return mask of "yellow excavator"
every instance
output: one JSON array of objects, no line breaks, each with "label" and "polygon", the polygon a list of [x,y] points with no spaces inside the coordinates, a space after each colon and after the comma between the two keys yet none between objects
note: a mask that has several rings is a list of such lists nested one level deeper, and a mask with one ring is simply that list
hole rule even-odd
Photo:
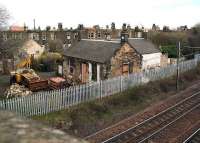
[{"label": "yellow excavator", "polygon": [[25,68],[30,68],[31,64],[31,57],[28,57],[22,60],[16,65],[16,69]]},{"label": "yellow excavator", "polygon": [[29,68],[31,67],[31,63],[33,56],[31,55],[32,56],[28,56],[28,57],[23,59],[16,65],[16,69],[15,71],[11,71],[10,74],[11,74],[10,79],[10,84],[15,83],[21,83],[21,74],[23,74],[25,70],[26,72],[31,71],[33,71]]}]

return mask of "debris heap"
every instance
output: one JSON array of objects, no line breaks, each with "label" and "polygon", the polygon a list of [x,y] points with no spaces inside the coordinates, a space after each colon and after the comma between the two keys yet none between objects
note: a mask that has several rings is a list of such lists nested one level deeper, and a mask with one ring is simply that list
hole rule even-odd
[{"label": "debris heap", "polygon": [[17,97],[26,96],[32,94],[32,93],[29,89],[24,87],[24,86],[18,84],[14,84],[12,85],[5,91],[4,96],[7,98]]},{"label": "debris heap", "polygon": [[67,75],[69,76],[65,76],[65,78],[67,81],[68,85],[72,86],[77,85],[81,83],[81,80],[77,77],[73,77],[75,76]]}]

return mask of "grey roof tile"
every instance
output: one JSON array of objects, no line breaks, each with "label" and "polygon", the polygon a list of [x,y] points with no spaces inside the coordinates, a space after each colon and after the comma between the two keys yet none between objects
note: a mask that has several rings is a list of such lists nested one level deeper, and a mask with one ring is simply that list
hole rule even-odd
[{"label": "grey roof tile", "polygon": [[128,41],[131,46],[135,49],[136,49],[137,52],[142,55],[144,54],[159,53],[160,51],[153,43],[147,40],[143,39],[129,39]]},{"label": "grey roof tile", "polygon": [[118,42],[105,41],[89,40],[82,40],[80,41],[72,47],[66,50],[64,54],[66,56],[78,58],[101,63],[104,63],[110,60],[110,58],[114,55],[116,50],[118,50],[121,46],[122,45]]}]

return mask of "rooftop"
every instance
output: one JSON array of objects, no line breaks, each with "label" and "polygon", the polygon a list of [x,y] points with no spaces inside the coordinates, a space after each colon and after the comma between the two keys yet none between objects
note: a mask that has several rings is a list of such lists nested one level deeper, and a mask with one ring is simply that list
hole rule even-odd
[{"label": "rooftop", "polygon": [[[111,57],[114,56],[115,52],[119,49],[121,48],[121,46],[120,39],[113,39],[109,41],[107,40],[97,40],[87,39],[83,39],[80,41],[72,47],[66,50],[64,55],[70,57],[72,57],[86,60],[90,61],[94,61],[100,63],[104,63],[110,60]],[[145,54],[158,53],[160,52],[158,48],[152,43],[149,41],[142,38],[129,38],[128,42],[138,53],[142,55]]]},{"label": "rooftop", "polygon": [[96,62],[103,63],[107,62],[114,54],[116,50],[120,48],[121,46],[120,42],[116,41],[112,41],[98,40],[88,40],[84,39],[80,41],[72,47],[66,50],[65,54],[64,55],[66,56],[78,58]]}]

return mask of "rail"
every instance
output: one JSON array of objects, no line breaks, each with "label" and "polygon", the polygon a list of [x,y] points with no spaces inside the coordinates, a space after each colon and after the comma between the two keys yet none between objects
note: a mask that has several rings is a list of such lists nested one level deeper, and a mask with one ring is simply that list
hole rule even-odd
[{"label": "rail", "polygon": [[199,138],[200,141],[200,128],[196,131],[186,139],[183,143],[193,143],[191,142],[197,135]]},{"label": "rail", "polygon": [[[135,126],[130,128],[125,131],[110,138],[102,142],[103,143],[113,143],[124,142],[128,140],[134,140],[140,143],[144,142],[150,138],[155,135],[159,132],[173,123],[187,114],[193,110],[199,107],[200,105],[199,101],[200,97],[198,96],[200,93],[200,91],[185,99],[163,111],[157,114],[146,120]],[[151,128],[149,130],[153,133],[146,133],[148,132],[143,129]],[[157,127],[161,126],[158,129]],[[142,135],[145,135],[143,138]],[[176,116],[179,115],[178,117]],[[157,129],[155,130],[156,127]]]}]

